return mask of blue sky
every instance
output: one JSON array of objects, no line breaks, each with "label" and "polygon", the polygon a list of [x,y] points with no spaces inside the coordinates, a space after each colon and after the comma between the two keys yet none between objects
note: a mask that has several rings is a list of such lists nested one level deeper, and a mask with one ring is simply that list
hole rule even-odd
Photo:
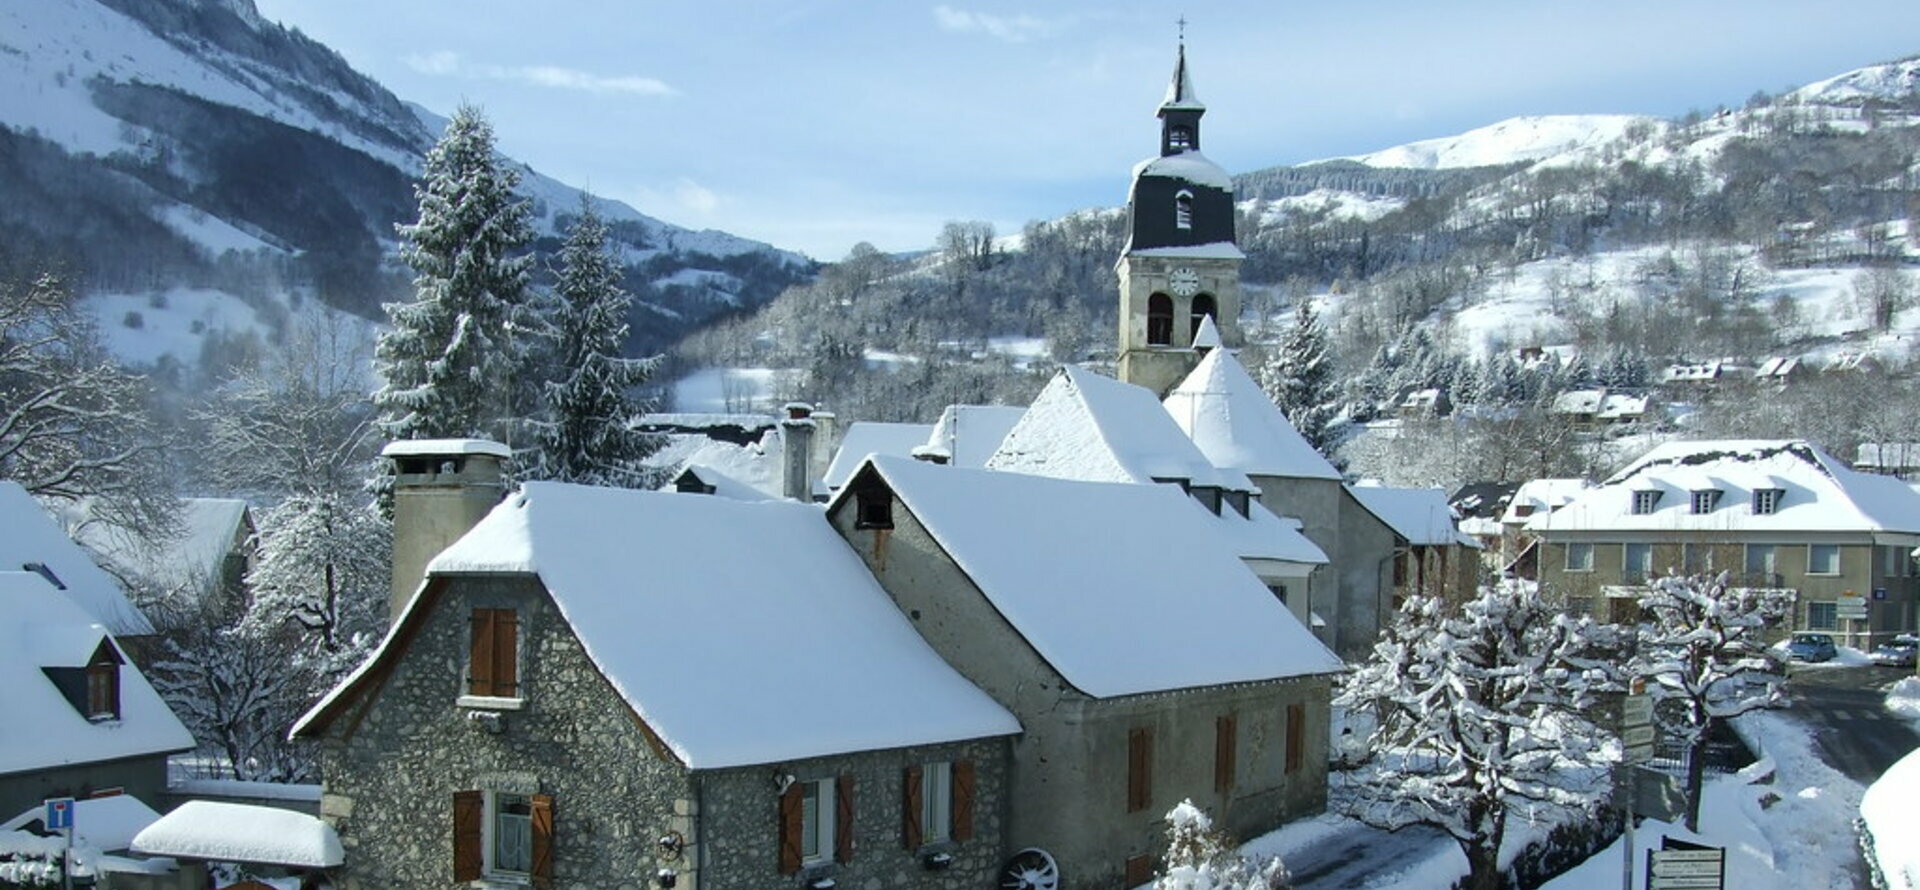
[{"label": "blue sky", "polygon": [[1920,4],[1910,0],[1612,0],[1608,2],[1375,0],[1322,3],[1192,0],[1181,5],[1121,2],[826,2],[822,0],[542,0],[256,0],[261,13],[331,46],[401,97],[445,114],[465,99],[488,113],[503,149],[544,172],[686,227],[722,229],[833,261],[861,240],[891,251],[927,247],[946,220],[986,220],[1011,233],[1027,221],[1124,202],[1130,165],[1158,148],[1154,112],[1172,68],[1177,20],[1183,14],[1196,88],[1209,108],[1203,127],[1206,154],[1233,172],[1365,152],[1530,114],[1639,113],[1673,117],[1920,52]]}]

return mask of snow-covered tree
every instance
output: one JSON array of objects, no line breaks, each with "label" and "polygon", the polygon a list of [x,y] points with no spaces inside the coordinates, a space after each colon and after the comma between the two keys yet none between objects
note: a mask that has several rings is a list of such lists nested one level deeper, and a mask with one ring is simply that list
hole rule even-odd
[{"label": "snow-covered tree", "polygon": [[1594,691],[1606,682],[1601,658],[1607,632],[1584,618],[1571,618],[1548,606],[1529,585],[1484,588],[1478,597],[1453,609],[1436,597],[1410,596],[1378,643],[1372,658],[1349,677],[1336,703],[1352,713],[1370,715],[1375,726],[1366,743],[1372,757],[1342,775],[1331,806],[1371,825],[1391,830],[1419,823],[1438,827],[1458,842],[1469,863],[1468,890],[1493,890],[1501,886],[1499,855],[1510,814],[1521,808],[1537,817],[1572,819],[1591,814],[1606,797],[1611,757],[1604,744],[1606,735],[1582,715]]},{"label": "snow-covered tree", "polygon": [[153,684],[205,752],[227,766],[217,777],[257,781],[297,782],[314,780],[312,757],[304,746],[287,740],[290,724],[346,669],[333,660],[301,652],[285,637],[268,638],[206,623],[170,640],[147,673]]},{"label": "snow-covered tree", "polygon": [[1153,890],[1284,890],[1291,885],[1287,870],[1280,858],[1242,854],[1231,839],[1213,828],[1211,817],[1189,800],[1184,800],[1166,814],[1168,846],[1164,873],[1153,882]]},{"label": "snow-covered tree", "polygon": [[1297,303],[1293,321],[1284,338],[1261,369],[1261,383],[1267,394],[1308,442],[1323,455],[1332,455],[1344,431],[1338,421],[1339,407],[1325,333],[1317,321],[1309,300],[1303,297]]},{"label": "snow-covered tree", "polygon": [[545,410],[537,428],[538,454],[522,477],[621,487],[646,487],[653,481],[640,462],[659,447],[658,437],[633,430],[630,422],[645,410],[629,393],[647,380],[659,359],[624,359],[620,352],[627,338],[630,298],[620,286],[621,270],[608,250],[606,226],[583,193],[579,214],[561,251],[553,326],[556,338],[551,375],[544,387]]},{"label": "snow-covered tree", "polygon": [[239,629],[260,636],[270,636],[280,629],[294,629],[320,652],[365,651],[384,629],[390,567],[390,530],[374,508],[359,498],[338,494],[294,495],[267,511],[261,524],[260,557],[246,580],[253,598]]},{"label": "snow-covered tree", "polygon": [[418,220],[398,226],[402,256],[415,272],[413,301],[385,304],[393,327],[378,338],[375,359],[381,385],[372,398],[380,412],[379,429],[390,439],[486,437],[512,442],[513,422],[530,407],[532,348],[545,324],[529,297],[528,278],[532,255],[521,251],[531,238],[528,203],[515,194],[519,175],[495,156],[492,128],[476,108],[463,105],[454,115],[440,141],[427,153],[422,181],[416,185]]},{"label": "snow-covered tree", "polygon": [[1687,827],[1697,831],[1707,742],[1714,725],[1721,720],[1780,703],[1783,670],[1760,635],[1792,611],[1794,592],[1784,589],[1729,586],[1726,573],[1717,576],[1667,577],[1655,580],[1642,598],[1637,653],[1630,663],[1631,673],[1646,679],[1655,703],[1656,722],[1665,737],[1680,739],[1686,749]]},{"label": "snow-covered tree", "polygon": [[148,391],[143,379],[122,371],[100,345],[90,321],[76,309],[71,290],[56,276],[42,275],[30,281],[0,281],[0,477],[17,482],[38,497],[75,502],[86,499],[91,516],[121,527],[165,533],[178,508],[160,460],[163,442],[148,410]]}]

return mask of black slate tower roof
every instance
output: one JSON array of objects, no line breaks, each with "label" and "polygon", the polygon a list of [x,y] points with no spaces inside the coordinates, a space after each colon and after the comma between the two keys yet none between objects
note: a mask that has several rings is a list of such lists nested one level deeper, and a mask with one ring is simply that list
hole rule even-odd
[{"label": "black slate tower roof", "polygon": [[1182,42],[1168,91],[1156,114],[1161,122],[1160,154],[1136,166],[1129,203],[1130,218],[1128,251],[1233,242],[1235,238],[1232,184],[1227,173],[1200,153],[1200,123],[1206,109],[1194,89]]}]

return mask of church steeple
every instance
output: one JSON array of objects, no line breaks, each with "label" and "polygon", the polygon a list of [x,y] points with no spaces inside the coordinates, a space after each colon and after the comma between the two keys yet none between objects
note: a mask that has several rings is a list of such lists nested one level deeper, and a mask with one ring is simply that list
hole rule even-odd
[{"label": "church steeple", "polygon": [[1199,134],[1199,122],[1206,108],[1197,96],[1187,64],[1183,39],[1179,46],[1176,65],[1166,95],[1157,113],[1162,122],[1161,156],[1165,157],[1188,151],[1198,151],[1200,147]]}]

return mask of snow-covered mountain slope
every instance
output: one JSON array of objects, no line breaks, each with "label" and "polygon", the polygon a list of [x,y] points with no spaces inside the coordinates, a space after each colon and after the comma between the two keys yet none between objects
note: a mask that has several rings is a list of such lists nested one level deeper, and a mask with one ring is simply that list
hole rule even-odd
[{"label": "snow-covered mountain slope", "polygon": [[1655,127],[1661,125],[1657,119],[1631,115],[1552,115],[1516,117],[1454,136],[1429,139],[1342,159],[1374,167],[1433,169],[1490,166],[1536,161],[1585,147],[1600,145],[1618,140],[1636,125]]},{"label": "snow-covered mountain slope", "polygon": [[[413,218],[412,184],[445,119],[403,102],[320,43],[262,19],[250,0],[34,0],[0,5],[0,178],[0,260],[57,263],[79,282],[125,358],[144,363],[166,355],[191,366],[196,339],[214,332],[269,337],[308,299],[378,322],[381,303],[410,295],[409,276],[395,261],[394,224]],[[657,350],[716,314],[762,303],[812,270],[804,257],[722,232],[688,230],[654,219],[621,202],[594,198],[628,267],[638,350]],[[535,213],[536,250],[554,250],[581,191],[516,163]],[[180,314],[171,301],[201,307],[179,321],[186,340],[158,336],[158,323]]]},{"label": "snow-covered mountain slope", "polygon": [[1920,56],[1899,61],[1862,68],[1804,86],[1789,93],[1783,98],[1801,103],[1840,106],[1857,106],[1865,102],[1902,103],[1920,91]]}]

